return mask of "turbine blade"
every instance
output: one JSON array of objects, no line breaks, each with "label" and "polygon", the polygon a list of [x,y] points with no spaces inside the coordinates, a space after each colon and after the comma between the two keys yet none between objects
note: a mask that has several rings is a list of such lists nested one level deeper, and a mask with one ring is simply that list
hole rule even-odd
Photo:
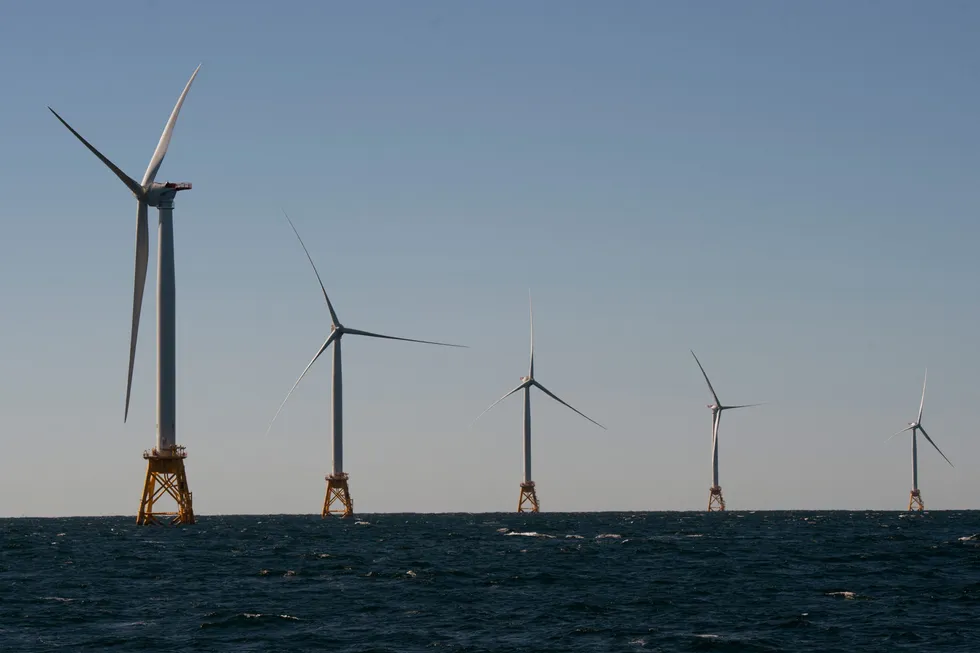
[{"label": "turbine blade", "polygon": [[742,408],[760,406],[765,404],[763,403],[756,403],[752,404],[744,405],[726,406],[722,407],[722,410],[726,410]]},{"label": "turbine blade", "polygon": [[938,447],[930,437],[921,425],[919,425],[919,429],[931,445],[935,448],[951,467],[954,467],[950,460],[946,456]]},{"label": "turbine blade", "polygon": [[529,288],[529,304],[530,326],[530,354],[529,377],[533,379],[534,369],[534,344],[533,321],[533,306],[531,300],[531,292]]},{"label": "turbine blade", "polygon": [[293,392],[305,376],[315,362],[320,356],[329,346],[335,339],[337,331],[332,331],[322,346],[304,370],[287,394],[269,425],[266,434],[267,437],[275,421]]},{"label": "turbine blade", "polygon": [[111,170],[115,173],[118,178],[132,191],[137,198],[141,198],[144,192],[142,187],[134,180],[127,175],[111,161],[86,140],[75,130],[56,112],[50,107],[48,107],[52,114],[94,154]]},{"label": "turbine blade", "polygon": [[124,423],[128,418],[128,409],[130,404],[131,390],[139,324],[146,279],[149,253],[148,230],[148,205],[143,201],[139,199],[136,230],[136,244],[134,282],[134,293],[131,330],[131,336],[124,417]]},{"label": "turbine blade", "polygon": [[895,437],[903,433],[913,429],[916,426],[909,426],[896,433],[895,433],[888,438],[887,438],[885,442],[889,441]]},{"label": "turbine blade", "polygon": [[528,382],[523,382],[512,390],[507,393],[499,399],[494,402],[477,417],[470,425],[471,428],[482,416],[488,412],[495,406],[502,401],[511,395],[526,387]]},{"label": "turbine blade", "polygon": [[922,396],[920,402],[920,406],[916,423],[921,422],[924,404],[924,396],[926,387],[927,375],[927,369],[924,376],[924,381],[923,385]]},{"label": "turbine blade", "polygon": [[174,127],[179,113],[186,96],[201,66],[199,65],[192,74],[179,97],[177,102],[166,124],[157,146],[152,156],[145,174],[142,181],[142,187],[146,188],[153,183],[168,149]]},{"label": "turbine blade", "polygon": [[443,346],[459,348],[468,348],[467,346],[431,341],[390,336],[364,331],[355,329],[345,328],[344,330],[345,334],[364,336],[383,339],[387,339]]},{"label": "turbine blade", "polygon": [[314,270],[330,313],[333,326],[339,326],[339,321],[331,302],[326,292],[322,281],[308,250],[291,220],[283,209],[283,213],[305,252],[310,263]]},{"label": "turbine blade", "polygon": [[721,403],[709,379],[704,369],[696,355],[691,349],[692,355],[695,359],[707,383],[715,401],[715,404],[720,407]]},{"label": "turbine blade", "polygon": [[594,420],[590,418],[580,411],[576,409],[569,404],[562,400],[542,385],[536,381],[532,381],[533,384],[552,398],[575,412],[589,421],[603,429],[606,430],[608,429]]}]

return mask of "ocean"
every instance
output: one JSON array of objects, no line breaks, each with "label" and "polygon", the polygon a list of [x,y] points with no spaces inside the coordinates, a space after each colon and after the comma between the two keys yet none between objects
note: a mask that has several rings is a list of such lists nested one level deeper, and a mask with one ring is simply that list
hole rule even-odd
[{"label": "ocean", "polygon": [[136,527],[134,518],[0,519],[0,650],[5,651],[553,651],[980,651],[980,512],[737,512],[719,513],[366,514],[349,521],[308,516],[202,516],[194,527]]}]

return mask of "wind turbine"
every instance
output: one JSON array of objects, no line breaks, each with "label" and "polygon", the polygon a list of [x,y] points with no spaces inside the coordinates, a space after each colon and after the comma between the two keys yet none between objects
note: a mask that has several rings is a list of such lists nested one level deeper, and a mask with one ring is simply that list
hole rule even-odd
[{"label": "wind turbine", "polygon": [[887,439],[890,440],[900,434],[908,431],[912,431],[912,456],[913,486],[910,495],[909,506],[908,511],[916,510],[920,511],[924,510],[924,505],[918,485],[917,458],[917,431],[921,431],[922,434],[931,445],[935,448],[951,467],[953,466],[951,462],[930,437],[921,424],[924,404],[924,398],[926,386],[927,374],[927,370],[924,379],[922,394],[919,411],[916,420],[908,423],[908,427],[894,434]]},{"label": "wind turbine", "polygon": [[[138,331],[149,256],[148,207],[156,207],[159,214],[158,233],[157,304],[157,429],[156,447],[142,455],[148,462],[146,479],[137,520],[139,524],[159,523],[159,517],[172,517],[171,523],[194,524],[191,492],[188,488],[184,466],[185,448],[176,444],[176,417],[175,294],[173,220],[174,200],[177,192],[192,189],[192,184],[184,182],[159,183],[155,180],[168,148],[179,112],[199,69],[199,65],[188,80],[167,122],[141,182],[136,182],[86,140],[49,106],[55,117],[118,177],[137,198],[136,250],[130,348],[124,416],[124,423],[128,417]],[[154,511],[154,503],[166,493],[177,502],[177,513]]]},{"label": "wind turbine", "polygon": [[714,403],[708,405],[712,413],[712,485],[709,496],[708,511],[724,511],[726,506],[719,483],[718,450],[718,433],[722,411],[757,406],[762,404],[735,405],[731,406],[722,405],[703,367],[694,352],[690,350],[695,359],[713,396]]},{"label": "wind turbine", "polygon": [[[293,392],[322,353],[333,343],[332,418],[332,474],[326,477],[327,489],[321,516],[325,517],[330,514],[339,514],[344,517],[353,517],[353,504],[348,485],[349,475],[343,471],[342,369],[341,356],[341,340],[344,335],[353,335],[384,339],[421,343],[441,346],[465,348],[466,346],[438,342],[383,335],[346,327],[341,324],[310,254],[292,222],[284,212],[286,218],[305,252],[317,278],[331,318],[331,331],[323,344],[287,394],[269,426],[269,430]],[[337,510],[332,507],[335,502],[341,503]]]},{"label": "wind turbine", "polygon": [[[533,310],[530,303],[530,291],[529,294],[530,331],[531,341],[529,371],[527,376],[521,377],[519,385],[492,404],[476,418],[475,422],[499,403],[514,393],[523,390],[524,405],[523,438],[523,479],[517,512],[539,512],[539,504],[531,472],[531,424],[530,391],[532,387],[536,387],[550,397],[601,428],[606,428],[555,395],[534,378],[534,347],[533,324]],[[528,510],[524,510],[527,503]]]}]

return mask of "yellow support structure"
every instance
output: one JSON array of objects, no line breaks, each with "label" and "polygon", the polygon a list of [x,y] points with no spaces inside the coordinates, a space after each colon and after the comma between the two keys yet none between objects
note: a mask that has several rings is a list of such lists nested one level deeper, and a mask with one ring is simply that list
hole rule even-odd
[{"label": "yellow support structure", "polygon": [[921,497],[920,491],[917,489],[915,489],[910,492],[910,497],[908,511],[918,511],[920,512],[924,510],[924,503]]},{"label": "yellow support structure", "polygon": [[712,486],[710,490],[707,512],[720,511],[726,511],[726,506],[725,501],[722,494],[722,490],[720,486]]},{"label": "yellow support structure", "polygon": [[[160,452],[155,449],[144,452],[143,456],[147,461],[147,471],[137,519],[137,525],[184,524],[195,524],[192,500],[192,494],[189,490],[185,472],[184,461],[187,455],[184,447],[174,445],[168,451]],[[176,502],[176,511],[160,511],[155,509],[157,503],[166,494]]]},{"label": "yellow support structure", "polygon": [[522,513],[526,512],[539,513],[539,502],[536,494],[535,483],[531,482],[521,483],[521,490],[517,512]]},{"label": "yellow support structure", "polygon": [[329,515],[338,515],[344,518],[350,518],[354,516],[353,507],[353,502],[350,493],[348,483],[349,476],[345,473],[341,473],[325,477],[327,484],[326,494],[321,515],[324,519]]}]

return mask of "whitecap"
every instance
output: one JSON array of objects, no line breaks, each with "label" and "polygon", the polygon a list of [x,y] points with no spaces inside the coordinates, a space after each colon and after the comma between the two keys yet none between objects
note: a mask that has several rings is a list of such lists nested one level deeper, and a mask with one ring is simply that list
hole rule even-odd
[{"label": "whitecap", "polygon": [[959,541],[975,541],[980,540],[980,533],[972,535],[971,535],[958,538]]},{"label": "whitecap", "polygon": [[515,536],[534,537],[554,539],[555,536],[536,532],[516,532],[512,531],[505,534],[511,536]]},{"label": "whitecap", "polygon": [[47,596],[45,597],[40,597],[44,600],[50,600],[68,603],[73,602],[77,599],[54,596]]},{"label": "whitecap", "polygon": [[584,539],[584,537],[580,535],[572,534],[569,534],[565,535],[566,540],[567,539]]},{"label": "whitecap", "polygon": [[496,529],[496,532],[501,533],[506,533],[510,531],[510,529],[505,527],[501,528]]},{"label": "whitecap", "polygon": [[361,520],[357,521],[354,521],[355,525],[370,525],[370,522],[364,521],[359,521]]},{"label": "whitecap", "polygon": [[412,570],[408,570],[405,575],[413,578],[417,576],[416,572],[415,572]]},{"label": "whitecap", "polygon": [[595,539],[620,539],[622,536],[618,534],[610,534],[606,533],[608,534],[601,534],[597,535]]},{"label": "whitecap", "polygon": [[849,591],[837,591],[825,593],[828,596],[838,596],[843,598],[847,600],[852,600],[858,598],[858,596],[856,593]]}]

